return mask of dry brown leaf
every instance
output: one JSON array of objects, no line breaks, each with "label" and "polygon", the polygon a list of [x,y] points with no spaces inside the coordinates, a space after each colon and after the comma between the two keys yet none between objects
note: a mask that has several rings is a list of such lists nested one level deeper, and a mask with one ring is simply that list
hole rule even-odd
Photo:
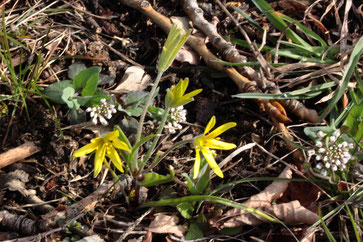
[{"label": "dry brown leaf", "polygon": [[[242,204],[246,206],[256,208],[278,218],[280,220],[286,223],[293,224],[302,223],[311,224],[315,222],[319,219],[319,216],[313,212],[302,206],[299,200],[289,201],[279,204],[272,205],[271,203],[282,197],[291,197],[285,193],[291,193],[291,189],[287,188],[291,185],[290,181],[275,181],[268,186],[261,192],[251,197],[251,198]],[[257,225],[267,221],[258,216],[236,208],[226,212],[225,217],[230,218],[219,227],[224,228],[236,227],[244,225]],[[306,205],[319,198],[320,194],[318,189],[313,190],[310,186],[314,194],[307,199],[301,201]],[[286,167],[279,176],[279,178],[292,178],[293,173],[290,167]],[[292,194],[293,199],[296,194]],[[301,193],[306,192],[302,189]],[[301,198],[302,193],[300,196],[295,196]]]},{"label": "dry brown leaf", "polygon": [[[251,198],[242,204],[249,207],[257,208],[261,208],[271,206],[271,202],[282,196],[283,192],[285,191],[288,186],[289,181],[281,181],[275,180],[261,192],[251,197]],[[227,217],[233,217],[226,221],[221,227],[237,227],[246,224],[251,225],[260,224],[261,220],[252,214],[249,213],[244,210],[241,210],[237,208],[228,211],[225,215]],[[292,178],[292,172],[290,168],[286,167],[279,176],[279,178]]]},{"label": "dry brown leaf", "polygon": [[177,225],[179,221],[178,217],[174,216],[171,216],[160,213],[156,214],[155,213],[155,218],[151,223],[149,226],[148,231],[155,233],[166,234],[167,234],[171,233],[183,238],[183,234],[187,231],[187,227],[182,225]]},{"label": "dry brown leaf", "polygon": [[137,66],[132,66],[128,68],[127,68],[124,74],[124,75],[118,85],[113,91],[115,93],[127,93],[133,91],[141,91],[145,89],[148,85],[150,83],[151,77],[147,74],[145,74],[145,70],[141,67]]},{"label": "dry brown leaf", "polygon": [[185,64],[194,65],[199,65],[200,59],[200,57],[193,49],[186,45],[184,45],[179,51],[176,56],[174,62],[172,63],[172,67],[177,68],[179,68],[185,65]]},{"label": "dry brown leaf", "polygon": [[292,224],[297,224],[301,223],[308,224],[312,224],[319,220],[319,216],[302,206],[299,201],[296,200],[291,202],[287,203],[273,205],[270,207],[266,207],[263,211],[274,216],[285,223]]}]

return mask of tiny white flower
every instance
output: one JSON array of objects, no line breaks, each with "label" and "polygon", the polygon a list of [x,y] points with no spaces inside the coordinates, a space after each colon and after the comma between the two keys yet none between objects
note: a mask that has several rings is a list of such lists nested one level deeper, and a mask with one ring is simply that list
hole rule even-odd
[{"label": "tiny white flower", "polygon": [[320,171],[323,176],[326,176],[327,175],[327,171],[324,169],[323,169]]},{"label": "tiny white flower", "polygon": [[317,132],[317,137],[322,138],[326,135],[325,134],[324,132],[320,130],[320,131]]},{"label": "tiny white flower", "polygon": [[328,156],[324,156],[323,161],[325,161],[325,162],[329,160],[329,157]]},{"label": "tiny white flower", "polygon": [[86,112],[91,112],[92,111],[92,107],[88,107],[86,110]]},{"label": "tiny white flower", "polygon": [[354,148],[354,144],[353,143],[349,143],[348,146],[349,149],[353,149]]},{"label": "tiny white flower", "polygon": [[319,148],[318,151],[318,153],[324,153],[326,151],[325,148]]},{"label": "tiny white flower", "polygon": [[317,169],[319,170],[323,168],[323,164],[322,163],[318,163],[316,166],[316,170]]},{"label": "tiny white flower", "polygon": [[311,149],[313,150],[308,150],[307,152],[308,156],[311,156],[315,154],[315,150]]},{"label": "tiny white flower", "polygon": [[349,159],[345,158],[342,158],[342,163],[344,164],[348,163]]},{"label": "tiny white flower", "polygon": [[102,116],[100,116],[99,119],[102,125],[106,126],[107,124],[108,126],[108,123],[106,119]]},{"label": "tiny white flower", "polygon": [[344,148],[348,147],[348,143],[345,141],[344,140],[341,144],[343,147]]},{"label": "tiny white flower", "polygon": [[336,138],[340,136],[341,132],[340,134],[340,130],[336,130],[335,132],[334,130],[333,136],[336,136]]},{"label": "tiny white flower", "polygon": [[341,170],[345,170],[347,168],[345,164],[342,164],[340,167]]},{"label": "tiny white flower", "polygon": [[337,166],[333,164],[331,169],[333,170],[331,171],[337,171],[338,167]]},{"label": "tiny white flower", "polygon": [[336,141],[337,137],[333,135],[334,136],[330,136],[329,139],[331,143],[334,143]]},{"label": "tiny white flower", "polygon": [[97,119],[95,118],[94,119],[93,117],[92,122],[95,126],[97,123]]},{"label": "tiny white flower", "polygon": [[339,166],[340,164],[341,166],[341,161],[339,160],[335,160],[335,164]]},{"label": "tiny white flower", "polygon": [[316,155],[315,159],[317,160],[321,160],[322,158],[322,156],[320,155]]},{"label": "tiny white flower", "polygon": [[350,153],[345,151],[344,153],[343,151],[343,156],[348,159],[349,159],[351,158],[351,154]]},{"label": "tiny white flower", "polygon": [[329,169],[331,165],[328,161],[326,164],[325,162],[325,166],[328,170]]},{"label": "tiny white flower", "polygon": [[315,146],[319,148],[323,146],[321,145],[323,145],[321,141],[316,141],[315,145],[317,145]]}]

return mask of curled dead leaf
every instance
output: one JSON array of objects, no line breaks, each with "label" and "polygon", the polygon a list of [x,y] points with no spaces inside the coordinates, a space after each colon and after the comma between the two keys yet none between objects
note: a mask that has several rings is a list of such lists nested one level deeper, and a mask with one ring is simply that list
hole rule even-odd
[{"label": "curled dead leaf", "polygon": [[[290,181],[286,180],[275,180],[261,192],[253,196],[242,204],[249,207],[256,208],[269,214],[288,224],[294,224],[301,223],[312,224],[319,220],[319,216],[315,213],[304,207],[299,200],[287,201],[283,203],[272,205],[272,202],[285,195],[286,192],[289,191],[288,186],[290,185]],[[235,208],[227,212],[224,216],[229,219],[223,223],[219,228],[227,228],[236,227],[244,225],[257,225],[268,221],[266,221],[257,215],[246,212],[246,211]],[[279,176],[279,178],[292,178],[293,172],[290,167],[286,167]],[[321,194],[317,193],[317,198]],[[307,204],[307,201],[301,201]],[[314,199],[317,199],[315,195]]]},{"label": "curled dead leaf", "polygon": [[177,225],[180,219],[176,216],[171,216],[160,213],[156,214],[155,213],[155,218],[150,224],[148,230],[150,232],[163,234],[167,234],[171,233],[183,238],[183,234],[187,231],[187,227],[183,225]]}]

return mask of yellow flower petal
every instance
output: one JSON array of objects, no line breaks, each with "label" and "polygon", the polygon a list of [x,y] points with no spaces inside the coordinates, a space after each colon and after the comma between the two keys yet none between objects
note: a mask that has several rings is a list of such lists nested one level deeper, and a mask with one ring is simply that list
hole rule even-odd
[{"label": "yellow flower petal", "polygon": [[205,141],[205,146],[210,148],[211,149],[228,150],[236,148],[236,145],[232,143],[229,143],[221,141],[214,139],[209,139]]},{"label": "yellow flower petal", "polygon": [[90,143],[82,147],[76,151],[74,152],[73,156],[76,157],[80,157],[90,153],[97,149],[99,145],[99,142],[94,142]]},{"label": "yellow flower petal", "polygon": [[117,139],[116,139],[112,141],[113,146],[119,149],[127,151],[127,152],[131,152],[131,151],[127,144],[124,142]]},{"label": "yellow flower petal", "polygon": [[119,131],[117,130],[110,132],[103,137],[103,139],[114,140],[119,137]]},{"label": "yellow flower petal", "polygon": [[114,146],[113,148],[112,146],[108,148],[107,153],[107,154],[110,158],[113,164],[119,171],[124,172],[122,165],[121,160],[117,152],[114,148]]},{"label": "yellow flower petal", "polygon": [[205,129],[204,134],[204,135],[208,133],[215,125],[216,124],[216,120],[215,116],[213,116],[208,123]]},{"label": "yellow flower petal", "polygon": [[199,149],[195,149],[196,155],[194,166],[194,172],[193,170],[194,176],[193,174],[193,179],[196,179],[198,177],[200,166],[201,161],[200,156]]},{"label": "yellow flower petal", "polygon": [[223,173],[216,162],[213,156],[212,151],[207,148],[203,148],[202,151],[203,156],[204,156],[212,170],[214,171],[216,175],[222,178],[224,177],[223,174]]},{"label": "yellow flower petal", "polygon": [[204,137],[207,139],[212,139],[216,137],[229,129],[235,127],[236,125],[236,123],[234,122],[231,122],[224,124],[220,126]]},{"label": "yellow flower petal", "polygon": [[96,177],[100,172],[102,168],[103,163],[105,158],[106,147],[107,146],[103,145],[98,149],[97,148],[96,154],[94,160],[94,177]]},{"label": "yellow flower petal", "polygon": [[178,84],[180,83],[180,93],[181,95],[179,96],[183,96],[187,88],[189,83],[189,79],[187,78],[183,79],[185,80],[180,80],[180,82]]},{"label": "yellow flower petal", "polygon": [[185,99],[190,99],[195,96],[201,92],[202,92],[203,89],[197,89],[193,91],[188,93],[183,96]]}]

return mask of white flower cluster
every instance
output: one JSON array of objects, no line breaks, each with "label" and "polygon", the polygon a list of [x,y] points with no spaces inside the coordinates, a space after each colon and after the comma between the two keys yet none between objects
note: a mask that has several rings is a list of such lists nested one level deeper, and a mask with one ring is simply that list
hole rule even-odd
[{"label": "white flower cluster", "polygon": [[174,134],[178,129],[182,129],[180,122],[184,122],[186,121],[186,117],[187,111],[182,107],[184,106],[179,106],[175,108],[171,108],[169,121],[166,125],[166,129],[169,133]]},{"label": "white flower cluster", "polygon": [[90,115],[94,124],[97,124],[97,119],[99,119],[100,123],[105,126],[108,125],[108,120],[107,122],[106,118],[109,119],[112,117],[112,114],[117,112],[115,105],[107,103],[106,99],[101,99],[99,105],[96,105],[92,107],[88,107],[86,110],[86,112],[90,112]]},{"label": "white flower cluster", "polygon": [[354,159],[350,152],[354,147],[353,143],[348,143],[341,138],[340,130],[336,130],[332,135],[328,136],[322,131],[318,131],[317,134],[318,139],[315,144],[315,148],[308,151],[308,155],[311,156],[315,155],[315,159],[320,162],[315,167],[322,175],[326,176],[339,170],[343,171],[347,168],[347,164]]}]

